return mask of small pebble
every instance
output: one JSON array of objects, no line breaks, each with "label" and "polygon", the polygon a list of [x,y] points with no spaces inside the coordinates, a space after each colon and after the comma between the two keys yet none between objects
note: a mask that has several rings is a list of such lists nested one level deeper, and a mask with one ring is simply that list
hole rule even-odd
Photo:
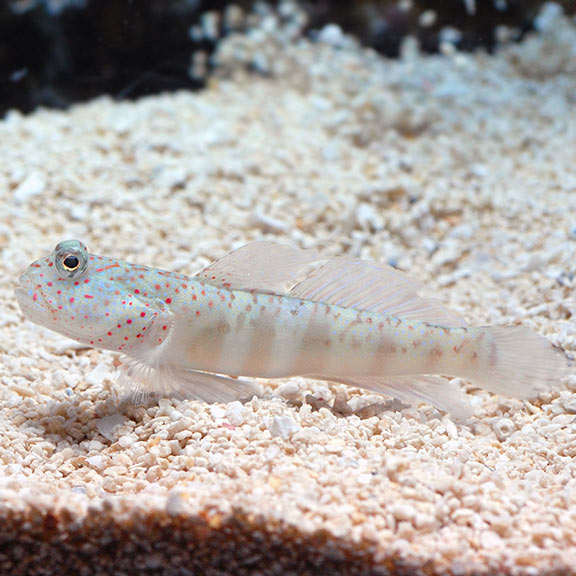
[{"label": "small pebble", "polygon": [[516,426],[513,421],[507,418],[500,418],[493,422],[492,427],[496,436],[498,440],[502,442],[508,439],[516,430]]},{"label": "small pebble", "polygon": [[270,431],[272,435],[282,438],[284,440],[288,440],[292,435],[300,430],[300,426],[296,423],[292,417],[288,416],[277,416],[267,420],[267,427]]}]

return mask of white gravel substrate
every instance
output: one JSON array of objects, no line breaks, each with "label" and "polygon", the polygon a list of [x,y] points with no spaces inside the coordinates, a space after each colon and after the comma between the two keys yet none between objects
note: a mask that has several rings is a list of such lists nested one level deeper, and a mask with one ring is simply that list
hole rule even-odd
[{"label": "white gravel substrate", "polygon": [[[19,272],[63,238],[80,238],[95,252],[189,274],[248,240],[265,238],[393,263],[425,283],[429,292],[477,324],[524,323],[543,333],[573,356],[576,349],[574,278],[576,255],[576,124],[575,23],[553,18],[536,37],[495,57],[462,55],[426,58],[408,49],[402,62],[389,62],[351,46],[293,44],[289,49],[265,36],[230,40],[221,54],[226,75],[200,94],[179,93],[122,104],[103,99],[62,112],[40,111],[28,117],[12,112],[0,125],[0,266],[0,573],[50,574],[64,566],[75,573],[170,574],[337,573],[366,574],[576,574],[576,376],[533,403],[500,397],[467,387],[477,413],[468,426],[461,425],[429,406],[369,408],[382,397],[295,378],[278,386],[262,380],[262,396],[246,404],[215,405],[166,399],[145,408],[119,405],[115,354],[80,347],[23,320],[12,293]],[[244,74],[236,60],[265,49],[271,78],[261,79]]]}]

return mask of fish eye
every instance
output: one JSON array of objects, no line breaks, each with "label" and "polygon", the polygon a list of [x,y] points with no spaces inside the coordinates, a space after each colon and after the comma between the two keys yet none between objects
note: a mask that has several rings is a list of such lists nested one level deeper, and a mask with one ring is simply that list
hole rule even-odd
[{"label": "fish eye", "polygon": [[56,246],[54,257],[54,263],[61,274],[71,278],[84,272],[88,265],[88,255],[85,245],[76,240],[70,240],[62,242]]},{"label": "fish eye", "polygon": [[62,259],[62,267],[69,272],[73,272],[77,270],[80,264],[78,257],[72,254],[69,254]]}]

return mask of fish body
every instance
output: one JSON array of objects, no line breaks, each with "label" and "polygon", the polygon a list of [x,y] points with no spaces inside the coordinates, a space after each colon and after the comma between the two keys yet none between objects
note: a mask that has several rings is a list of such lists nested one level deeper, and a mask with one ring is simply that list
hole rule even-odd
[{"label": "fish body", "polygon": [[[301,375],[358,386],[410,401],[425,400],[442,409],[462,414],[469,412],[465,398],[455,385],[430,375],[442,374],[464,377],[492,391],[520,397],[532,397],[565,374],[566,363],[546,339],[525,328],[468,327],[457,315],[416,295],[418,285],[392,268],[345,258],[327,260],[297,282],[303,268],[320,260],[316,253],[263,242],[248,244],[192,277],[91,254],[81,242],[74,240],[60,243],[52,254],[31,264],[15,292],[23,312],[30,320],[85,344],[126,354],[128,373],[146,389],[180,393],[208,400],[227,400],[253,393],[250,382],[221,376],[278,378]],[[282,285],[293,284],[287,292]]]},{"label": "fish body", "polygon": [[[198,295],[193,302],[186,296],[175,303],[174,313],[181,319],[174,323],[171,348],[174,359],[185,358],[195,369],[241,376],[276,378],[307,374],[355,375],[360,376],[389,374],[424,373],[462,363],[465,359],[465,346],[472,341],[467,337],[468,328],[445,328],[374,313],[274,294],[260,294],[239,290],[230,290],[193,282],[188,285],[192,293]],[[471,362],[473,354],[472,346],[468,346]]]}]

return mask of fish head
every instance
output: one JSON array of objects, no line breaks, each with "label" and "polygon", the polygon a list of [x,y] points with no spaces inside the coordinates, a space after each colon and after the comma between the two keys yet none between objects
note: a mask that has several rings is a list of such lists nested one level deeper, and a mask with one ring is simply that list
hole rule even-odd
[{"label": "fish head", "polygon": [[77,240],[68,240],[58,244],[52,253],[32,263],[20,279],[14,293],[25,317],[31,321],[82,343],[101,348],[124,351],[143,346],[153,335],[152,325],[161,311],[155,300],[147,297],[154,292],[148,289],[150,268],[137,267],[129,263],[89,253],[85,245]]}]

